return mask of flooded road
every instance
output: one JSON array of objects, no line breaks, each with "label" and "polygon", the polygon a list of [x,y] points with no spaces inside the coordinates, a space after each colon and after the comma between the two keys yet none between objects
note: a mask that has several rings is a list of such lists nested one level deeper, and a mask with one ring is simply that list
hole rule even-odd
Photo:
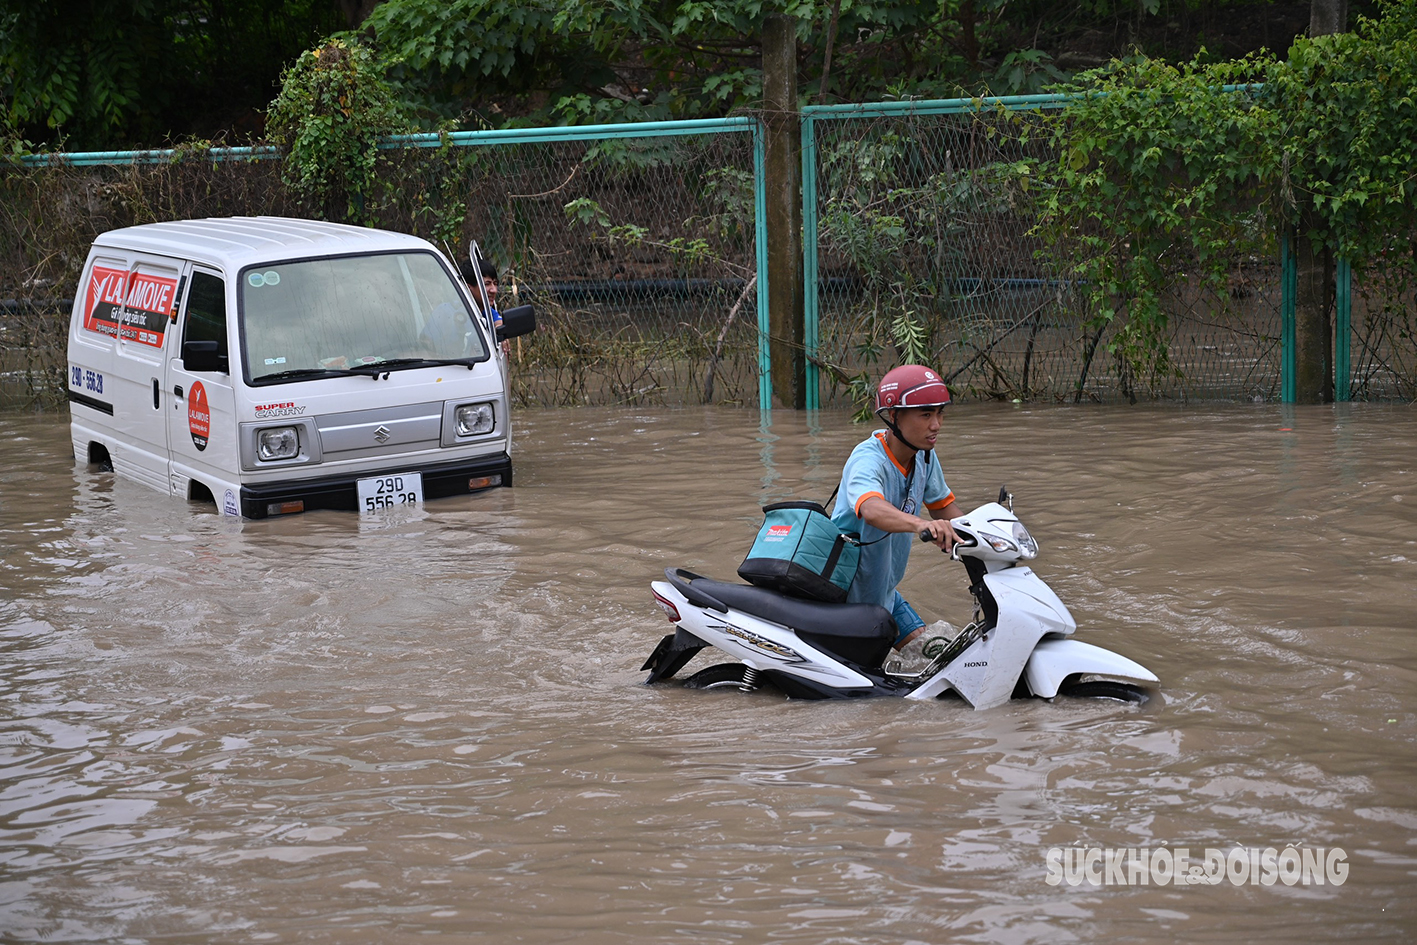
[{"label": "flooded road", "polygon": [[[0,415],[0,940],[7,942],[377,943],[434,942],[732,943],[1405,941],[1417,938],[1417,416],[1405,407],[1021,408],[956,404],[947,415],[940,448],[948,480],[966,508],[992,499],[1005,483],[1042,550],[1034,566],[1073,610],[1081,638],[1140,660],[1162,679],[1161,697],[1145,707],[1071,700],[1018,702],[982,713],[955,701],[814,703],[641,684],[640,665],[668,625],[647,589],[669,564],[730,578],[755,534],[761,503],[792,497],[825,500],[852,445],[870,432],[843,416],[696,409],[523,411],[517,416],[516,489],[431,503],[417,516],[372,521],[326,512],[244,524],[72,464],[65,416]],[[1341,848],[1348,871],[1343,884],[1102,885],[1048,881],[1050,849],[1284,850]],[[969,619],[963,568],[921,545],[902,589],[926,618]]]}]

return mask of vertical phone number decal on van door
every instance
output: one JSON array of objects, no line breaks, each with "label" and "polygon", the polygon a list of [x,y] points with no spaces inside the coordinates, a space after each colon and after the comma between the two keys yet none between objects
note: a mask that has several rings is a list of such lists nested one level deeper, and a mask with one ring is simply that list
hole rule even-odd
[{"label": "vertical phone number decal on van door", "polygon": [[85,317],[84,326],[87,330],[118,337],[156,348],[162,348],[166,328],[176,300],[176,280],[145,273],[94,266],[87,285],[84,305]]}]

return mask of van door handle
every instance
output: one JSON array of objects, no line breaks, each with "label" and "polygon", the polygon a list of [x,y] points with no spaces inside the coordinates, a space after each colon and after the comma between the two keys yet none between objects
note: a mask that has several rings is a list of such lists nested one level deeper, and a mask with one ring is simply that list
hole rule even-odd
[{"label": "van door handle", "polygon": [[152,382],[153,404],[154,409],[160,409],[160,384],[159,379],[153,377]]},{"label": "van door handle", "polygon": [[179,399],[183,398],[183,388],[179,385],[175,385],[173,390],[175,396]]}]

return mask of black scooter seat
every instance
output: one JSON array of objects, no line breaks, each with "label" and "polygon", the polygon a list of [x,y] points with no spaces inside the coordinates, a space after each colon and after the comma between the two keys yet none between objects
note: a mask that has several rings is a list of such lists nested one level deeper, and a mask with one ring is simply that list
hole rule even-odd
[{"label": "black scooter seat", "polygon": [[670,582],[693,604],[715,610],[730,608],[791,628],[805,641],[864,666],[879,667],[898,634],[892,613],[877,605],[856,603],[828,603],[791,597],[775,591],[750,585],[716,581],[680,568],[667,568],[665,573]]}]

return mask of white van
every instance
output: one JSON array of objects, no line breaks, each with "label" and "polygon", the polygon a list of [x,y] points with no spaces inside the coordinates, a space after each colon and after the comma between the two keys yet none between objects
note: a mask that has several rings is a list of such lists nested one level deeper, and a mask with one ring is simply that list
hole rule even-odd
[{"label": "white van", "polygon": [[68,340],[68,388],[74,456],[177,496],[214,502],[223,514],[258,518],[313,509],[369,510],[512,484],[508,398],[498,341],[535,328],[530,306],[503,314],[503,326],[493,329],[446,258],[428,242],[408,235],[309,220],[257,217],[155,223],[110,231],[94,241],[76,294]]}]

